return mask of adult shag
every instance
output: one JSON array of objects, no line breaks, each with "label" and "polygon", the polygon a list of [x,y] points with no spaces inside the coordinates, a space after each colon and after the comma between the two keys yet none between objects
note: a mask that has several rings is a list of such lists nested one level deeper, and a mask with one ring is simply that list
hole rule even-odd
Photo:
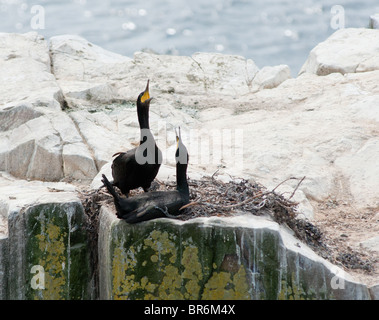
[{"label": "adult shag", "polygon": [[162,154],[155,142],[155,140],[150,130],[149,123],[149,109],[152,98],[149,93],[149,79],[145,91],[140,93],[137,99],[137,112],[140,129],[140,145],[136,148],[130,150],[126,152],[120,152],[113,155],[114,156],[118,156],[113,160],[112,167],[113,185],[118,187],[122,193],[128,196],[130,190],[142,187],[145,192],[147,192],[156,176],[159,170],[162,160]]},{"label": "adult shag", "polygon": [[113,196],[118,218],[123,219],[129,223],[135,223],[162,217],[170,217],[178,215],[181,207],[189,203],[189,190],[186,173],[187,173],[188,157],[188,153],[186,148],[182,142],[180,133],[176,136],[177,142],[177,146],[175,155],[176,163],[176,177],[177,187],[175,191],[155,191],[142,194],[128,198],[123,198],[119,196],[104,174],[102,175],[103,179],[102,180],[109,193]]}]

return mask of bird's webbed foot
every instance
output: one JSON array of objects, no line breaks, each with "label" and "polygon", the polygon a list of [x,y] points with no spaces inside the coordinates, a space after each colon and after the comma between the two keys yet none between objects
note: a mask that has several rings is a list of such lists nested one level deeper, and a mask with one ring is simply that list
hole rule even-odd
[{"label": "bird's webbed foot", "polygon": [[176,216],[172,215],[168,212],[168,209],[166,205],[165,208],[166,209],[163,209],[157,206],[154,207],[154,208],[162,212],[166,217],[171,218],[177,218]]}]

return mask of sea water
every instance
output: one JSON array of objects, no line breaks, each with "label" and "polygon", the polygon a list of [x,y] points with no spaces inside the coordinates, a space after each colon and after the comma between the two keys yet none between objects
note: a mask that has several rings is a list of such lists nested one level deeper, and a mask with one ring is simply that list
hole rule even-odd
[{"label": "sea water", "polygon": [[281,0],[165,0],[147,0],[141,1],[105,0],[0,0],[0,32],[15,32],[20,33],[36,31],[48,38],[55,35],[68,34],[77,34],[106,49],[131,57],[136,51],[147,50],[161,54],[188,55],[201,51],[240,55],[255,61],[259,68],[269,65],[287,64],[291,67],[292,76],[296,76],[312,48],[340,28],[365,27],[369,26],[369,16],[379,12],[379,0],[356,1],[350,0],[305,0],[301,1]]}]

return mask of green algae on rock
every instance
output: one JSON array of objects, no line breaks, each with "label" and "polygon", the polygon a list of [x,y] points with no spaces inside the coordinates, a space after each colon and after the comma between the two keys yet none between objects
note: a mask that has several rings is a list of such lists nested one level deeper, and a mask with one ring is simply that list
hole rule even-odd
[{"label": "green algae on rock", "polygon": [[[17,299],[42,299],[46,300],[77,299],[90,298],[90,270],[86,231],[83,227],[84,212],[80,202],[67,202],[65,203],[48,203],[33,205],[12,215],[10,220],[9,277],[10,298]],[[13,239],[18,245],[11,245]]]},{"label": "green algae on rock", "polygon": [[[201,299],[205,300],[240,299],[346,299],[350,298],[369,299],[369,293],[365,286],[355,282],[342,270],[318,256],[304,244],[296,245],[299,241],[276,223],[261,217],[246,215],[227,218],[223,217],[199,218],[186,221],[180,221],[163,218],[132,225],[114,217],[107,207],[103,206],[100,213],[100,221],[107,221],[100,225],[99,236],[102,240],[100,247],[100,276],[101,280],[100,299]],[[344,283],[345,290],[332,286],[335,279]]]},{"label": "green algae on rock", "polygon": [[189,228],[178,229],[176,225],[168,223],[164,220],[160,220],[148,225],[142,224],[131,226],[123,222],[116,224],[113,229],[114,239],[112,266],[112,298],[117,299],[189,299],[214,298],[221,293],[214,295],[213,290],[224,288],[226,293],[219,298],[226,298],[237,297],[236,291],[239,297],[249,298],[246,285],[246,273],[243,266],[236,272],[219,271],[222,260],[217,258],[218,252],[226,252],[225,248],[230,246],[228,233],[223,234],[225,241],[216,241],[221,237],[214,237],[212,228],[204,228],[200,233],[194,228],[199,226],[188,224]]}]

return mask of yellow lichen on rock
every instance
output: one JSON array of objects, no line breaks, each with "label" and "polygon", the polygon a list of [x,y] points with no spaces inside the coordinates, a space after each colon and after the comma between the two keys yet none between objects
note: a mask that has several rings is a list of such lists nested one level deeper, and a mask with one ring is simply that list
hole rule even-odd
[{"label": "yellow lichen on rock", "polygon": [[[165,231],[153,230],[147,237],[140,241],[135,242],[125,250],[125,241],[115,242],[115,246],[112,259],[113,295],[115,299],[161,299],[165,300],[176,299],[250,299],[246,272],[244,266],[240,266],[237,272],[214,271],[207,283],[204,284],[204,272],[208,273],[212,265],[216,266],[215,262],[199,259],[199,249],[190,237],[178,243],[174,236]],[[137,269],[136,265],[144,269]]]},{"label": "yellow lichen on rock", "polygon": [[233,275],[231,273],[223,271],[218,272],[214,272],[212,276],[205,285],[204,290],[202,297],[204,299],[214,300],[231,299],[250,299],[249,289],[247,284],[246,273],[245,268],[241,265],[237,273]]},{"label": "yellow lichen on rock", "polygon": [[187,299],[198,299],[200,290],[201,289],[200,282],[203,278],[202,266],[199,260],[198,253],[198,248],[191,245],[189,245],[184,249],[182,258],[181,263],[184,267],[184,271],[182,273],[183,280],[186,281],[184,286],[186,290],[185,297]]},{"label": "yellow lichen on rock", "polygon": [[112,268],[113,289],[113,293],[114,299],[118,300],[127,299],[127,293],[131,291],[135,286],[134,277],[136,277],[132,274],[128,276],[126,274],[126,270],[129,268],[133,268],[135,264],[135,261],[128,259],[126,254],[123,248],[119,244],[115,248],[113,255],[114,255],[113,261],[114,261]]},{"label": "yellow lichen on rock", "polygon": [[158,296],[157,298],[166,300],[177,299],[183,299],[183,295],[180,290],[182,286],[182,280],[177,267],[171,265],[167,265],[164,269],[164,276],[158,288]]},{"label": "yellow lichen on rock", "polygon": [[44,269],[44,289],[34,295],[35,299],[40,299],[40,298],[52,300],[63,299],[65,298],[66,278],[64,270],[68,267],[65,251],[66,251],[66,243],[65,245],[66,232],[62,232],[60,227],[50,222],[45,224],[41,223],[41,233],[36,235],[39,250],[43,253],[40,258],[39,263]]}]

